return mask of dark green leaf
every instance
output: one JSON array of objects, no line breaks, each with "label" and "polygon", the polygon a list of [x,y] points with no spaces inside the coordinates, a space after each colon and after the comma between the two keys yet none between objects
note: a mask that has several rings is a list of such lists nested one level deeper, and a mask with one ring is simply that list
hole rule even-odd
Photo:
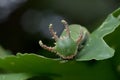
[{"label": "dark green leaf", "polygon": [[60,62],[59,60],[55,60],[47,58],[34,54],[18,54],[17,56],[13,56],[4,58],[5,59],[0,59],[0,67],[6,70],[14,72],[21,72],[36,74],[47,76],[51,77],[56,80],[71,80],[75,79],[76,80],[81,80],[79,79],[84,80],[118,80],[115,78],[117,78],[115,74],[114,75],[114,71],[111,66],[111,62],[109,61],[105,61],[97,62],[97,63],[93,61],[89,62],[84,62],[68,61],[66,64],[64,61]]},{"label": "dark green leaf", "polygon": [[[79,52],[77,59],[78,61],[89,60],[95,59],[96,60],[101,60],[105,59],[110,58],[114,55],[115,50],[107,45],[107,44],[103,39],[105,36],[113,32],[120,24],[120,20],[112,14],[110,14],[100,27],[92,33],[91,34],[89,38],[87,43],[86,44],[84,48],[81,52]],[[120,9],[118,9],[117,11],[113,12],[115,13],[113,14],[120,12]]]}]

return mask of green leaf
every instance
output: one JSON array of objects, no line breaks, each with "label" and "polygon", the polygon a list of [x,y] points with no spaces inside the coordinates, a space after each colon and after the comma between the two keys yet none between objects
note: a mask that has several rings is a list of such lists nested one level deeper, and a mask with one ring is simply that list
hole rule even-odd
[{"label": "green leaf", "polygon": [[3,58],[8,56],[11,55],[11,51],[3,49],[0,45],[0,58]]},{"label": "green leaf", "polygon": [[118,73],[120,77],[120,36],[119,38],[120,34],[120,26],[114,31],[116,32],[114,32],[111,34],[110,34],[104,38],[107,43],[109,43],[110,46],[114,47],[115,51],[115,54],[113,58],[112,56],[112,64],[115,66],[113,67],[117,69],[116,70]]},{"label": "green leaf", "polygon": [[0,74],[0,80],[26,80],[31,77],[31,75],[24,73],[10,73],[8,74]]},{"label": "green leaf", "polygon": [[108,16],[107,18],[99,28],[93,32],[91,34],[85,46],[82,50],[83,51],[79,52],[77,57],[77,61],[91,60],[93,59],[97,60],[101,60],[105,59],[110,58],[114,55],[115,50],[107,45],[107,44],[103,39],[105,36],[111,33],[120,25],[120,20],[113,14],[117,14],[120,13],[120,9],[117,10]]},{"label": "green leaf", "polygon": [[34,54],[17,54],[17,56],[13,56],[7,57],[3,59],[0,59],[0,68],[2,68],[8,71],[24,73],[27,73],[38,74],[42,76],[50,77],[56,80],[75,80],[73,79],[78,80],[118,80],[116,76],[116,74],[114,74],[114,71],[111,65],[111,62],[106,60],[107,61],[101,61],[97,62],[97,65],[95,61],[91,62],[81,62],[73,61],[69,61],[66,63],[65,64],[62,60],[62,62],[58,60],[55,60],[47,58]]},{"label": "green leaf", "polygon": [[[118,27],[117,28],[113,33],[112,33],[108,35],[104,38],[107,43],[109,43],[110,46],[114,47],[115,51],[115,54],[113,58],[112,56],[112,63],[114,66],[115,69],[116,67],[116,72],[117,70],[119,77],[120,75],[120,36],[119,38],[120,34],[120,26]],[[118,17],[119,21],[120,19],[120,14],[119,16],[120,12],[120,9],[117,10],[112,14],[117,17]],[[118,10],[119,10],[119,11],[118,12]]]}]

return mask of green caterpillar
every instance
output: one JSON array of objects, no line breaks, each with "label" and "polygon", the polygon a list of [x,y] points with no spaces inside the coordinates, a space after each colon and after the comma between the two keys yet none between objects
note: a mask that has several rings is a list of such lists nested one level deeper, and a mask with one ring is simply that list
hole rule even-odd
[{"label": "green caterpillar", "polygon": [[53,38],[56,42],[54,47],[49,47],[43,44],[41,40],[39,42],[40,46],[45,49],[47,50],[55,53],[63,59],[68,59],[66,60],[72,59],[76,56],[78,51],[79,51],[84,47],[85,43],[87,40],[89,36],[89,33],[87,29],[86,28],[79,25],[74,24],[72,25],[68,25],[66,21],[64,20],[60,21],[62,22],[65,27],[65,28],[60,37],[57,36],[53,29],[52,24],[49,25],[49,30],[51,34],[53,37]]}]

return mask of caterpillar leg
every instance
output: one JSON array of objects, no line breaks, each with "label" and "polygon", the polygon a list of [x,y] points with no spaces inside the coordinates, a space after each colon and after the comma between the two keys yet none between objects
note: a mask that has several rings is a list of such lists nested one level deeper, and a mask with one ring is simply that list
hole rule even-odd
[{"label": "caterpillar leg", "polygon": [[66,32],[67,36],[71,37],[70,36],[70,31],[68,25],[68,24],[65,20],[61,20],[61,21],[65,27],[66,28]]},{"label": "caterpillar leg", "polygon": [[51,23],[49,26],[49,30],[52,36],[53,36],[53,40],[54,38],[56,42],[58,39],[58,35],[57,37],[56,32],[54,32],[52,25]]},{"label": "caterpillar leg", "polygon": [[42,43],[41,39],[39,42],[39,43],[42,48],[52,52],[56,52],[55,51],[54,47],[49,47]]}]

